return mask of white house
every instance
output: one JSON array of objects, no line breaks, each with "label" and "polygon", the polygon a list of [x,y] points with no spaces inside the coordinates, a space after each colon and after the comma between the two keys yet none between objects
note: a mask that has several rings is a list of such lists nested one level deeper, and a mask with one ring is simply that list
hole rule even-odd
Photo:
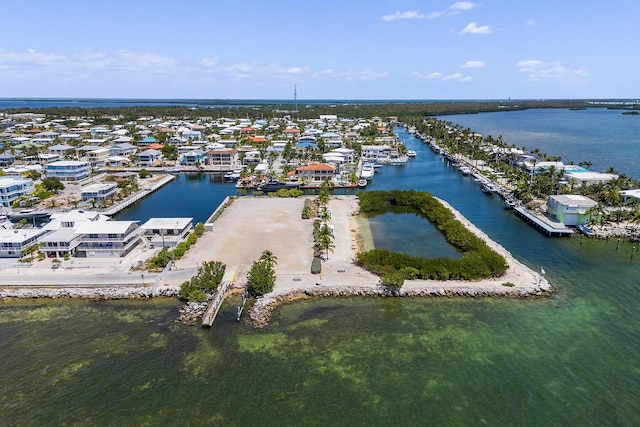
[{"label": "white house", "polygon": [[93,184],[86,186],[81,189],[81,196],[83,201],[103,201],[112,196],[116,194],[118,188],[116,183],[112,182],[107,182],[105,183],[99,183]]},{"label": "white house", "polygon": [[106,221],[100,222],[83,223],[76,227],[76,232],[80,237],[80,243],[76,250],[77,256],[82,257],[123,257],[132,251],[135,247],[141,243],[141,230],[139,225],[134,221]]},{"label": "white house", "polygon": [[137,162],[138,166],[143,166],[141,167],[149,166],[153,166],[154,162],[162,158],[162,152],[158,150],[149,149],[141,152],[137,155],[138,160]]},{"label": "white house", "polygon": [[193,226],[193,218],[151,218],[141,226],[145,237],[151,241],[155,247],[174,247],[179,243],[185,240]]},{"label": "white house", "polygon": [[32,245],[36,244],[40,238],[49,232],[49,231],[40,228],[18,229],[8,229],[0,228],[0,258],[21,258],[25,249]]}]

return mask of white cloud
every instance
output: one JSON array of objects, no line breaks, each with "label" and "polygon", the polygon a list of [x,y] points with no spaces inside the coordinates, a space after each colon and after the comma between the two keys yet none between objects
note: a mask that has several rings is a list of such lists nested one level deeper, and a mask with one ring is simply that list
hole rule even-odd
[{"label": "white cloud", "polygon": [[490,26],[486,25],[480,26],[478,26],[476,22],[470,22],[460,33],[461,35],[468,34],[491,34],[492,30]]},{"label": "white cloud", "polygon": [[385,21],[392,21],[402,19],[422,19],[426,17],[418,11],[413,11],[401,12],[397,11],[393,14],[389,15],[384,15],[381,19]]},{"label": "white cloud", "polygon": [[388,15],[384,15],[381,19],[385,21],[392,21],[402,19],[435,19],[444,16],[452,16],[472,9],[477,5],[467,1],[453,3],[444,10],[430,12],[426,15],[418,11],[408,11],[404,12],[396,11],[395,13]]},{"label": "white cloud", "polygon": [[464,82],[472,80],[471,76],[466,76],[460,73],[456,73],[448,75],[446,75],[440,72],[433,72],[429,74],[425,75],[417,72],[412,72],[409,76],[416,78],[432,80],[439,80],[444,82],[449,81],[455,81]]},{"label": "white cloud", "polygon": [[525,21],[525,26],[533,26],[535,25],[535,21],[533,19],[529,19]]},{"label": "white cloud", "polygon": [[146,82],[178,79],[191,82],[214,79],[221,82],[230,81],[254,81],[264,83],[276,81],[287,81],[293,79],[317,78],[327,81],[349,80],[354,81],[384,79],[389,76],[389,72],[369,69],[314,69],[305,65],[266,63],[247,61],[228,62],[217,56],[209,56],[190,62],[154,53],[126,51],[106,52],[87,51],[63,54],[37,51],[33,49],[21,51],[8,51],[0,49],[0,78],[9,81],[19,79],[38,79],[51,82],[81,80],[87,81],[94,80],[103,82],[109,80],[123,81],[123,77]]},{"label": "white cloud", "polygon": [[473,9],[475,6],[475,4],[471,2],[465,1],[461,2],[457,2],[449,6],[448,9],[449,13],[452,15],[456,14]]},{"label": "white cloud", "polygon": [[546,63],[539,60],[533,60],[529,60],[521,61],[516,64],[516,68],[519,72],[528,73],[528,79],[532,81],[551,78],[555,79],[564,78],[573,78],[586,77],[590,74],[584,67],[580,68],[568,68],[559,61]]},{"label": "white cloud", "polygon": [[202,66],[207,67],[211,67],[216,66],[219,62],[219,57],[215,56],[217,57],[212,57],[210,58],[206,57],[201,60],[200,63]]},{"label": "white cloud", "polygon": [[464,64],[463,64],[461,68],[482,68],[486,66],[485,62],[483,61],[468,61]]}]

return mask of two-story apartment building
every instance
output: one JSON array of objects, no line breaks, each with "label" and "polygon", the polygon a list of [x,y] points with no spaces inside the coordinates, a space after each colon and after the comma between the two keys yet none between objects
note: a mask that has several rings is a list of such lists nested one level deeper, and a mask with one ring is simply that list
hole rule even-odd
[{"label": "two-story apartment building", "polygon": [[116,194],[118,188],[116,183],[112,182],[106,182],[104,183],[99,183],[93,184],[86,186],[81,189],[81,196],[83,201],[103,201],[112,196]]},{"label": "two-story apartment building", "polygon": [[296,168],[296,172],[299,178],[300,179],[309,183],[320,182],[333,179],[335,175],[336,171],[335,167],[326,163],[312,163],[305,166],[301,166]]},{"label": "two-story apartment building", "polygon": [[145,237],[152,242],[157,247],[174,247],[179,243],[187,238],[189,233],[193,226],[193,218],[151,218],[141,226]]}]

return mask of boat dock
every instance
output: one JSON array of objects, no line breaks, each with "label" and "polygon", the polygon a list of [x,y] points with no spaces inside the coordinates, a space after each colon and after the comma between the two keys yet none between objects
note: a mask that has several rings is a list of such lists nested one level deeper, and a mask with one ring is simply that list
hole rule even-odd
[{"label": "boat dock", "polygon": [[522,218],[533,226],[546,234],[550,237],[557,236],[555,237],[570,236],[574,233],[574,231],[566,227],[565,223],[553,221],[545,216],[537,215],[522,206],[516,206],[513,210],[515,214]]},{"label": "boat dock", "polygon": [[202,327],[211,327],[213,324],[222,304],[226,297],[228,291],[235,279],[235,274],[234,272],[229,279],[229,273],[225,273],[225,275],[209,304],[202,318]]}]

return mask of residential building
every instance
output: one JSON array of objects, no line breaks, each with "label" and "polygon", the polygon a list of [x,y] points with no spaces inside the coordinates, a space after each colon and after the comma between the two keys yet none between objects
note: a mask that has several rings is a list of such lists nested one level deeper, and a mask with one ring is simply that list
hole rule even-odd
[{"label": "residential building", "polygon": [[204,165],[207,161],[207,157],[206,153],[200,150],[196,149],[192,149],[191,151],[184,153],[180,156],[179,163],[185,166],[193,166]]},{"label": "residential building", "polygon": [[575,226],[588,223],[592,217],[592,212],[591,208],[598,206],[596,202],[584,196],[578,195],[551,195],[547,201],[547,212],[566,225]]},{"label": "residential building", "polygon": [[162,152],[158,150],[148,149],[150,150],[145,150],[137,154],[138,161],[137,162],[138,166],[146,167],[154,165],[154,162],[160,161],[162,157]]},{"label": "residential building", "polygon": [[45,236],[38,242],[42,244],[40,249],[47,257],[52,258],[62,257],[68,255],[75,256],[77,247],[81,244],[80,238],[82,237],[74,230],[81,224],[87,223],[89,224],[104,221],[108,221],[110,217],[92,211],[78,210],[72,210],[72,211],[60,213],[53,213],[49,222],[42,227],[51,232]]},{"label": "residential building", "polygon": [[125,256],[129,253],[138,245],[142,242],[140,226],[134,221],[105,221],[101,222],[84,223],[77,226],[75,231],[80,237],[80,243],[75,250],[78,257],[121,257]]},{"label": "residential building", "polygon": [[8,229],[0,228],[0,258],[21,258],[24,254],[25,249],[37,243],[40,238],[48,233],[49,231],[39,228],[17,229]]},{"label": "residential building", "polygon": [[308,182],[306,183],[320,182],[330,180],[334,178],[336,171],[336,167],[333,166],[326,163],[311,163],[305,166],[301,166],[296,169],[299,179]]},{"label": "residential building", "polygon": [[90,166],[88,162],[84,161],[59,161],[55,162],[49,163],[46,166],[46,174],[50,177],[56,177],[63,181],[79,181],[90,176]]},{"label": "residential building", "polygon": [[135,145],[128,143],[119,143],[121,144],[116,144],[110,147],[109,148],[109,156],[113,157],[118,156],[122,156],[124,157],[135,154],[139,150]]},{"label": "residential building", "polygon": [[116,194],[118,189],[117,183],[112,182],[108,182],[104,183],[99,183],[93,184],[86,186],[81,189],[81,196],[83,201],[103,201]]},{"label": "residential building", "polygon": [[32,179],[18,177],[5,176],[0,178],[0,207],[11,207],[14,200],[22,196],[32,193],[34,190],[34,183]]},{"label": "residential building", "polygon": [[211,150],[206,153],[207,157],[207,165],[218,166],[222,170],[232,170],[236,168],[239,164],[238,155],[238,149],[223,149],[219,150]]},{"label": "residential building", "polygon": [[151,218],[141,226],[145,237],[154,244],[155,247],[174,247],[179,243],[185,240],[193,226],[193,218]]}]

